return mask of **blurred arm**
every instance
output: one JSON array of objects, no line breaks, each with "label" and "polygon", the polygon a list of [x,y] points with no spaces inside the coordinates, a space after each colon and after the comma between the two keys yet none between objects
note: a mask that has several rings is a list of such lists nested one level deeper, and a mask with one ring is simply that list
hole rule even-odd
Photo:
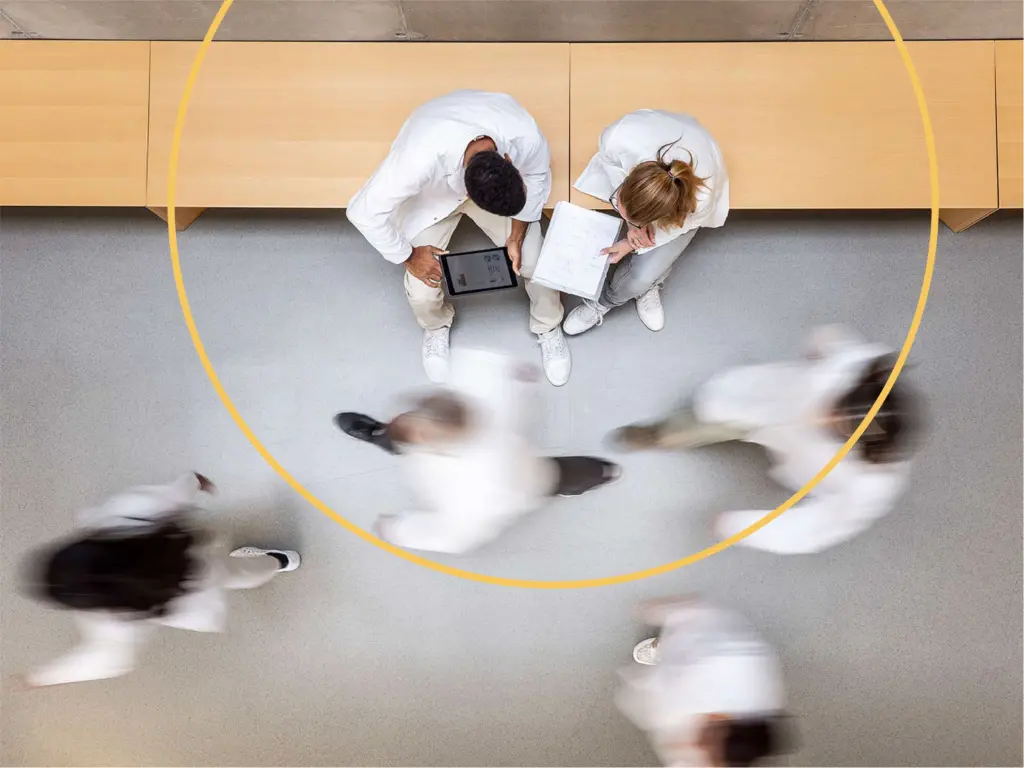
[{"label": "blurred arm", "polygon": [[[884,500],[857,499],[852,493],[828,493],[806,498],[758,531],[738,543],[743,546],[779,554],[808,554],[822,551],[854,537],[865,530],[888,511],[890,505]],[[721,515],[715,525],[715,532],[721,540],[738,533],[769,514],[771,510],[732,511]]]},{"label": "blurred arm", "polygon": [[137,648],[151,629],[148,625],[138,621],[122,620],[103,615],[92,615],[82,612],[75,616],[82,638],[78,646],[66,654],[28,674],[27,681],[29,685],[35,687],[113,678],[123,675],[134,669]]},{"label": "blurred arm", "polygon": [[818,327],[813,330],[806,341],[806,357],[810,359],[820,359],[830,357],[850,347],[863,343],[863,339],[850,329],[842,325],[835,324]]}]

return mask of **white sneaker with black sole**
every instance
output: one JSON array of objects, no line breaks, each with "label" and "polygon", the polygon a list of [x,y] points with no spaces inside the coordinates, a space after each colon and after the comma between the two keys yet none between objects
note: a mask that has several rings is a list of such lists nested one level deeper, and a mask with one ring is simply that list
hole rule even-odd
[{"label": "white sneaker with black sole", "polygon": [[660,285],[655,285],[641,296],[636,299],[636,308],[639,318],[648,329],[655,332],[662,330],[665,324],[665,315],[660,293],[661,289]]},{"label": "white sneaker with black sole", "polygon": [[275,557],[282,564],[278,567],[279,572],[288,572],[297,570],[301,564],[301,558],[298,552],[293,550],[288,550],[266,549],[250,546],[245,546],[234,550],[230,553],[230,557],[251,558],[268,555]]},{"label": "white sneaker with black sole", "polygon": [[422,345],[422,361],[427,378],[433,383],[442,384],[447,380],[450,368],[450,347],[449,342],[450,330],[449,326],[434,330],[425,330]]}]

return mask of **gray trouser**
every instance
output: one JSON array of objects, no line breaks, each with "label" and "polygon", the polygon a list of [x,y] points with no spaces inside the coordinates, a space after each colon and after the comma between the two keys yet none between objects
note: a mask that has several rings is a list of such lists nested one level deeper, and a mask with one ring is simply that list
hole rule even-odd
[{"label": "gray trouser", "polygon": [[657,441],[658,447],[669,449],[681,449],[701,447],[721,443],[742,440],[749,434],[750,429],[742,425],[732,424],[702,422],[697,419],[691,408],[687,407],[676,410],[654,425],[658,432]]},{"label": "gray trouser", "polygon": [[606,284],[599,303],[606,308],[617,307],[641,296],[653,287],[663,283],[675,262],[690,243],[698,230],[694,229],[667,243],[642,254],[632,254],[614,267],[614,271]]}]

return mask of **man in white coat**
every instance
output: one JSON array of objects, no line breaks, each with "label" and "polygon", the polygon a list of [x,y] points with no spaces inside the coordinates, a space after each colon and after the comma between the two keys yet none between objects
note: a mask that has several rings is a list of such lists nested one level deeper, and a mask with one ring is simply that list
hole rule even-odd
[{"label": "man in white coat", "polygon": [[403,126],[384,162],[349,202],[347,218],[389,262],[405,265],[405,291],[415,317],[424,330],[422,354],[426,374],[433,383],[444,382],[449,368],[449,333],[455,310],[441,288],[442,274],[437,255],[444,253],[461,218],[468,215],[497,246],[506,246],[515,271],[524,279],[530,302],[530,329],[538,337],[546,376],[557,387],[567,382],[572,361],[560,325],[564,313],[559,292],[530,281],[541,250],[540,218],[551,189],[550,151],[535,119],[513,98],[507,94],[472,91],[459,91],[435,99],[416,109]]},{"label": "man in white coat", "polygon": [[615,700],[620,711],[647,735],[663,766],[748,766],[782,752],[785,697],[779,662],[772,648],[742,617],[690,597],[651,600],[642,606],[641,619],[660,630],[659,636],[643,641],[634,648],[634,665],[620,671],[620,683]]},{"label": "man in white coat", "polygon": [[[614,434],[612,439],[624,448],[692,448],[735,439],[765,446],[774,462],[770,475],[782,486],[796,492],[824,467],[861,423],[888,379],[894,360],[886,347],[865,342],[843,327],[827,326],[812,333],[805,360],[735,368],[714,376],[694,394],[692,406],[656,424],[625,427]],[[889,512],[908,483],[921,403],[900,379],[867,430],[847,456],[803,500],[757,532],[740,541],[739,545],[783,554],[816,553],[853,538]],[[718,517],[715,533],[723,539],[739,533],[772,511],[766,509],[728,512]]]},{"label": "man in white coat", "polygon": [[338,427],[350,436],[403,456],[404,468],[423,511],[379,518],[375,529],[380,538],[402,547],[453,554],[468,552],[492,540],[523,515],[543,507],[553,496],[575,496],[619,478],[620,468],[609,461],[587,457],[544,458],[539,453],[529,435],[531,370],[495,353],[473,350],[456,351],[449,389],[420,399],[415,408],[386,424],[359,413],[339,413],[334,419]]}]

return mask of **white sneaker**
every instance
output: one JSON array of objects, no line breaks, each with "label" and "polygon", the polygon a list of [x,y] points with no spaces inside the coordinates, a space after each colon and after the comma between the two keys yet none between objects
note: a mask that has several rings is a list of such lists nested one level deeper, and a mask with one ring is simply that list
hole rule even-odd
[{"label": "white sneaker", "polygon": [[278,556],[286,559],[287,563],[282,565],[277,569],[281,572],[288,572],[297,570],[301,564],[301,558],[298,552],[293,550],[264,549],[251,546],[236,548],[230,554],[231,557],[250,558],[266,555]]},{"label": "white sneaker", "polygon": [[641,642],[634,647],[633,654],[634,661],[643,665],[656,665],[658,662],[658,650],[656,638],[650,638]]},{"label": "white sneaker", "polygon": [[657,332],[663,329],[665,324],[665,316],[660,294],[660,286],[656,285],[636,299],[636,310],[642,322],[649,330]]},{"label": "white sneaker", "polygon": [[432,383],[439,384],[446,382],[449,372],[449,339],[450,327],[444,327],[439,329],[425,331],[422,346],[422,361],[427,377]]},{"label": "white sneaker", "polygon": [[557,326],[550,331],[538,335],[538,342],[541,348],[543,367],[548,380],[555,386],[562,386],[568,381],[571,369],[571,356],[561,329]]},{"label": "white sneaker", "polygon": [[566,334],[573,336],[581,333],[603,323],[603,317],[609,310],[597,303],[587,300],[571,312],[563,323],[563,328]]}]

